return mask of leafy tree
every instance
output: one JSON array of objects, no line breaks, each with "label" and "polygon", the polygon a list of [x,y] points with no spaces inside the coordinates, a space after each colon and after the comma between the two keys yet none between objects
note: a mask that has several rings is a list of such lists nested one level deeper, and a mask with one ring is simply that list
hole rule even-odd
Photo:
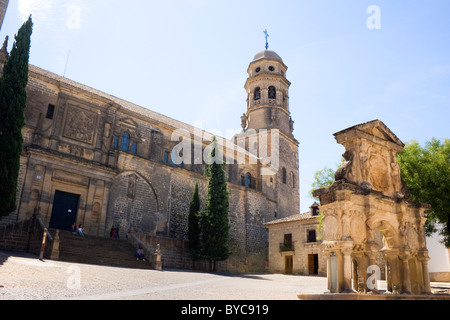
[{"label": "leafy tree", "polygon": [[200,258],[200,232],[199,219],[200,203],[198,183],[196,183],[193,195],[190,201],[190,210],[188,220],[188,235],[190,254],[194,262]]},{"label": "leafy tree", "polygon": [[444,225],[443,229],[439,230],[443,238],[443,243],[450,248],[450,139],[446,139],[442,142],[432,137],[431,141],[426,142],[424,147],[420,146],[418,142],[414,141],[407,143],[402,153],[398,154],[398,162],[401,169],[401,175],[407,186],[410,191],[409,197],[415,202],[420,203],[425,203],[431,205],[431,209],[426,213],[427,217],[426,230],[428,235],[434,232],[438,231],[436,223]]},{"label": "leafy tree", "polygon": [[[229,193],[227,186],[225,172],[223,169],[224,164],[219,164],[214,160],[207,168],[207,175],[209,178],[208,192],[206,201],[205,210],[201,212],[200,218],[201,240],[201,252],[202,258],[210,261],[210,271],[215,271],[216,261],[221,261],[225,260],[229,257],[230,253],[228,245],[229,235],[229,223],[228,219],[229,207]],[[212,159],[216,159],[217,145],[216,139],[214,138],[210,156]]]},{"label": "leafy tree", "polygon": [[24,112],[27,101],[27,95],[26,88],[28,81],[28,74],[29,56],[31,41],[32,27],[33,25],[31,17],[22,25],[17,34],[9,57],[4,64],[3,75],[0,81],[0,191],[0,216],[5,216],[17,209],[16,199],[18,178],[20,166],[20,156],[22,152],[23,139],[21,130],[25,124]]},{"label": "leafy tree", "polygon": [[311,187],[312,187],[310,194],[313,198],[313,194],[312,196],[314,190],[329,186],[333,184],[335,180],[335,170],[332,169],[327,167],[324,167],[324,168],[315,172],[314,179]]},{"label": "leafy tree", "polygon": [[[314,198],[314,199],[318,201],[318,199],[313,196],[314,189],[315,190],[326,187],[332,185],[335,181],[335,172],[337,171],[327,167],[324,168],[315,172],[314,178],[313,182],[311,186],[312,188],[310,192],[310,196]],[[319,210],[318,220],[318,224],[316,230],[318,234],[318,239],[322,239],[323,235],[323,215]],[[339,166],[336,167],[339,168]]]}]

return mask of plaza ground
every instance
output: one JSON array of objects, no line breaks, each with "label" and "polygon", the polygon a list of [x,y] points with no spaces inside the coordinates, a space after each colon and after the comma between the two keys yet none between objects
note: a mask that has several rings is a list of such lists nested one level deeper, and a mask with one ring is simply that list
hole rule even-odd
[{"label": "plaza ground", "polygon": [[[245,274],[205,273],[174,269],[161,271],[108,267],[83,264],[77,264],[48,260],[40,261],[36,256],[0,251],[0,300],[251,300],[255,301],[272,300],[298,300],[297,294],[323,294],[327,288],[327,279],[323,277],[312,277],[275,274]],[[448,289],[450,284],[440,284],[433,283],[433,292]],[[382,290],[383,282],[379,285]]]},{"label": "plaza ground", "polygon": [[33,256],[0,251],[0,300],[153,300],[297,300],[297,293],[323,293],[326,289],[326,278],[281,275],[277,274],[247,274],[205,273],[174,269],[159,271],[109,267],[53,261],[49,260],[41,261]]}]

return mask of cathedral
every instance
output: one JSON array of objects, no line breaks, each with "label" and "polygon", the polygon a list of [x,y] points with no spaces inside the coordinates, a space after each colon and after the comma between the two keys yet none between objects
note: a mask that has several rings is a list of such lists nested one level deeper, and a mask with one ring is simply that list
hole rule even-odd
[{"label": "cathedral", "polygon": [[[213,135],[200,129],[42,69],[33,65],[29,65],[28,99],[25,111],[26,124],[22,131],[24,140],[17,196],[18,210],[0,221],[2,225],[27,219],[37,213],[49,228],[68,230],[73,223],[82,224],[87,235],[108,236],[112,225],[119,226],[123,235],[129,232],[187,240],[189,204],[196,183],[198,183],[203,207],[208,185],[204,170],[208,160],[203,155],[208,153]],[[236,121],[242,123],[242,132],[230,140],[216,137],[223,151],[215,161],[223,161],[228,180],[229,198],[230,247],[232,254],[226,263],[229,271],[262,271],[267,258],[268,234],[265,223],[299,213],[299,174],[298,143],[293,134],[293,122],[289,108],[289,82],[286,77],[287,67],[280,56],[273,51],[267,49],[256,54],[248,68],[248,78],[244,86],[247,94],[247,102],[243,101],[243,116],[236,115]],[[5,45],[0,53],[1,65],[8,55]]]}]

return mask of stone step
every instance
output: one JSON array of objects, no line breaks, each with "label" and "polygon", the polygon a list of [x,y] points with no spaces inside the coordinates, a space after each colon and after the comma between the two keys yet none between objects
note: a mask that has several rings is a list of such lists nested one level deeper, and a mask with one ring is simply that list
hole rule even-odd
[{"label": "stone step", "polygon": [[136,248],[129,242],[125,239],[117,239],[93,236],[86,235],[82,237],[67,231],[60,231],[60,253],[59,260],[69,262],[119,267],[133,268],[152,269],[151,261],[137,261],[135,256]]}]

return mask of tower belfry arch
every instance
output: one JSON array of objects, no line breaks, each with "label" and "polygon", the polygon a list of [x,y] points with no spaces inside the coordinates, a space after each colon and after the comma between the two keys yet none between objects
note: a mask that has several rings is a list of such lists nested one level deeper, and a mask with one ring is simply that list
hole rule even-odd
[{"label": "tower belfry arch", "polygon": [[[323,218],[323,246],[328,262],[328,288],[331,293],[352,292],[366,293],[370,291],[377,292],[377,285],[372,285],[371,272],[379,267],[381,258],[386,271],[387,290],[395,294],[403,293],[426,294],[431,293],[428,271],[428,253],[426,242],[424,225],[426,220],[424,213],[428,205],[411,203],[408,197],[408,192],[400,176],[400,170],[396,160],[396,154],[402,151],[404,145],[381,121],[375,120],[346,129],[335,134],[336,141],[346,148],[344,155],[345,163],[336,173],[334,185],[316,190],[313,194],[320,199],[320,208]],[[377,234],[382,236],[382,247],[377,240]]]}]

